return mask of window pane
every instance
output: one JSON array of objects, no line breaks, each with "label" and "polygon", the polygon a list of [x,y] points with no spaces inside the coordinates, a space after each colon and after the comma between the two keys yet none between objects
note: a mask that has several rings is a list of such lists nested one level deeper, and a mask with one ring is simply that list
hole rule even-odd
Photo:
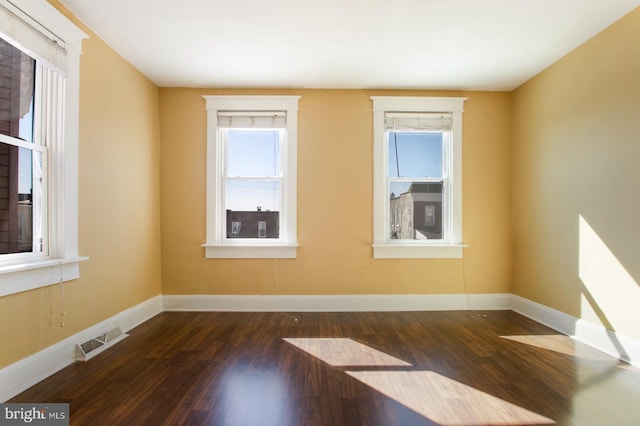
[{"label": "window pane", "polygon": [[228,133],[227,156],[227,176],[278,176],[280,167],[279,162],[279,131],[275,130],[271,131],[229,130]]},{"label": "window pane", "polygon": [[439,178],[443,177],[442,158],[443,160],[442,142],[443,140],[442,133],[422,132],[388,132],[388,144],[389,160],[388,169],[390,178]]},{"label": "window pane", "polygon": [[35,60],[0,38],[0,133],[5,135],[23,139],[23,140],[33,142],[33,105],[35,77]]},{"label": "window pane", "polygon": [[389,214],[390,226],[389,239],[423,240],[428,239],[442,239],[442,214],[443,186],[442,182],[391,182],[389,189],[390,210]]},{"label": "window pane", "polygon": [[279,238],[280,183],[276,181],[262,181],[232,180],[227,182],[226,189],[226,228],[227,238]]},{"label": "window pane", "polygon": [[[0,143],[0,254],[42,251],[42,205],[41,198],[43,181],[39,178],[34,179],[34,172],[37,177],[42,166],[42,153],[36,152],[4,143]],[[34,194],[39,195],[34,206]]]},{"label": "window pane", "polygon": [[278,181],[228,180],[226,187],[226,209],[238,211],[255,211],[259,210],[266,211],[278,211],[280,204],[280,185]]}]

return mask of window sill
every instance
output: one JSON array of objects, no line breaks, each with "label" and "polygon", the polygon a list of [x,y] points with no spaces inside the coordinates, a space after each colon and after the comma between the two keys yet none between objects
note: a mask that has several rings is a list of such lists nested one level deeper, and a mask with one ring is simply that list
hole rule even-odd
[{"label": "window sill", "polygon": [[204,244],[201,246],[205,248],[205,257],[208,258],[297,258],[297,244],[244,244],[232,245],[218,244],[214,245],[210,244]]},{"label": "window sill", "polygon": [[373,257],[380,259],[390,258],[401,259],[420,259],[424,258],[437,259],[458,259],[463,257],[463,249],[469,246],[462,244],[431,244],[427,245],[423,244],[408,244],[373,244]]},{"label": "window sill", "polygon": [[0,266],[0,297],[30,290],[58,283],[62,280],[64,282],[79,278],[79,262],[90,259],[87,257],[70,257],[72,258],[54,259],[35,261],[27,261],[23,263],[18,263]]}]

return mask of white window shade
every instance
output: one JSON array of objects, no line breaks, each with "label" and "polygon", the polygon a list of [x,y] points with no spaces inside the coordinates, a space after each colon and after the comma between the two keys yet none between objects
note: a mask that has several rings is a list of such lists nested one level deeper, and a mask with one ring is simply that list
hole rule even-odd
[{"label": "white window shade", "polygon": [[37,22],[28,15],[10,3],[3,2],[0,5],[0,28],[4,29],[0,33],[3,38],[36,58],[44,61],[55,68],[63,72],[66,72],[67,54],[64,42]]},{"label": "white window shade", "polygon": [[385,131],[419,130],[423,131],[436,130],[451,130],[453,121],[451,113],[403,113],[385,112]]},{"label": "white window shade", "polygon": [[273,111],[263,112],[244,112],[220,111],[218,114],[218,128],[253,129],[286,129],[286,112]]}]

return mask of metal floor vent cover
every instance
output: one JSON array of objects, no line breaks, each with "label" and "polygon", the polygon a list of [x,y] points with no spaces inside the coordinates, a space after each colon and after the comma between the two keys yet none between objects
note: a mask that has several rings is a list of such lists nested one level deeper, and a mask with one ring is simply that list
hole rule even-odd
[{"label": "metal floor vent cover", "polygon": [[76,345],[76,359],[82,361],[86,361],[90,359],[128,336],[128,334],[124,334],[120,328],[121,327],[116,327],[89,340]]}]

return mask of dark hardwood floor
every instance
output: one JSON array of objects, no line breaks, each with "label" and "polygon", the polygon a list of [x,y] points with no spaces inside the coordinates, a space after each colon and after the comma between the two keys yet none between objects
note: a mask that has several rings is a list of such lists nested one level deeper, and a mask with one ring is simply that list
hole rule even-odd
[{"label": "dark hardwood floor", "polygon": [[14,398],[11,402],[70,402],[71,424],[76,425],[420,425],[554,424],[569,425],[640,425],[640,372],[511,311],[461,312],[322,313],[239,313],[165,312],[132,330],[126,339],[87,362],[77,362]]}]

